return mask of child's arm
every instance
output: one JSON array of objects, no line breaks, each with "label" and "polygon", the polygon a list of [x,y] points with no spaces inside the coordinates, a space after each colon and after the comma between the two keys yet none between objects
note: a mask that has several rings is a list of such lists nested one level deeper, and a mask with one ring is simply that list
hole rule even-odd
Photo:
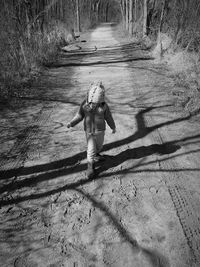
[{"label": "child's arm", "polygon": [[107,106],[107,102],[105,105],[106,105],[105,115],[105,119],[107,123],[112,130],[113,133],[117,132],[116,131],[116,126],[113,118],[108,105]]},{"label": "child's arm", "polygon": [[79,122],[83,120],[84,116],[83,106],[84,102],[83,102],[79,108],[78,112],[77,113],[74,117],[67,125],[68,128],[73,127],[79,123]]}]

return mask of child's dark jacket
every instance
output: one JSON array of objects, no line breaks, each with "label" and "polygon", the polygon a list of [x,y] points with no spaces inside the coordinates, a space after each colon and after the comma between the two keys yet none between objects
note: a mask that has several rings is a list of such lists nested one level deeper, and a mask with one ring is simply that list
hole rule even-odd
[{"label": "child's dark jacket", "polygon": [[74,117],[70,123],[72,127],[74,126],[84,119],[84,130],[89,133],[92,133],[100,131],[105,131],[106,127],[106,125],[105,120],[111,129],[115,129],[115,123],[114,121],[108,105],[105,102],[99,105],[93,110],[90,109],[86,101],[87,100],[83,101],[79,108],[78,112],[75,117]]}]

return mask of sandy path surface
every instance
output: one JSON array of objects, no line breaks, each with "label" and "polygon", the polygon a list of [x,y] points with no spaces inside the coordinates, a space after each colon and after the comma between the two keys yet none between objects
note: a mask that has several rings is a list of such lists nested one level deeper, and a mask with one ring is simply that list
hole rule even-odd
[{"label": "sandy path surface", "polygon": [[[31,267],[99,267],[103,266],[120,267],[196,267],[200,266],[200,186],[199,173],[200,139],[199,122],[174,108],[174,100],[170,93],[174,86],[174,82],[167,69],[148,60],[148,53],[139,46],[129,44],[124,40],[122,45],[114,27],[110,24],[102,26],[91,32],[90,39],[78,55],[62,53],[58,62],[50,68],[46,70],[39,83],[34,85],[28,98],[15,101],[9,106],[1,107],[0,114],[1,127],[0,176],[0,266]],[[67,129],[66,124],[76,112],[91,82],[100,78],[105,85],[107,101],[112,111],[117,127],[117,132],[114,136],[107,126],[104,150],[106,161],[97,167],[98,176],[94,179],[89,181],[85,175],[87,163],[85,150],[86,146],[82,123],[72,129]]]}]

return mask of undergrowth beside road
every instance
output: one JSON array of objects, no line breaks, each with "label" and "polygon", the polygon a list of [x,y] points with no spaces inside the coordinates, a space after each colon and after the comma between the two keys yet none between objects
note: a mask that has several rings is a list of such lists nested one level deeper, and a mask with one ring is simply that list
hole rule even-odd
[{"label": "undergrowth beside road", "polygon": [[168,65],[174,79],[175,83],[175,89],[172,90],[172,94],[176,99],[176,104],[181,107],[191,115],[197,115],[200,111],[200,74],[199,57],[198,53],[193,53],[182,50],[180,50],[173,53],[164,56],[164,59]]},{"label": "undergrowth beside road", "polygon": [[121,42],[125,39],[135,43],[142,43],[146,49],[150,49],[155,60],[154,59],[155,64],[159,63],[163,63],[167,65],[169,70],[170,74],[174,81],[174,86],[170,91],[173,96],[175,100],[175,105],[179,107],[183,110],[192,115],[196,115],[200,113],[200,64],[199,66],[200,59],[200,55],[198,51],[200,51],[200,47],[195,51],[191,51],[187,50],[180,46],[174,44],[173,39],[167,34],[161,34],[161,42],[162,50],[160,56],[160,49],[157,45],[157,40],[151,36],[146,36],[144,39],[136,35],[130,36],[129,37],[128,32],[124,31],[122,25],[118,25],[118,36],[115,37]]},{"label": "undergrowth beside road", "polygon": [[152,54],[155,58],[155,62],[161,62],[167,64],[171,76],[174,80],[174,88],[172,88],[171,93],[175,99],[175,105],[182,108],[187,112],[192,115],[197,115],[200,111],[200,68],[199,63],[200,59],[199,54],[199,50],[195,51],[189,51],[179,46],[174,45],[173,41],[170,37],[165,34],[162,34],[161,44],[162,48],[161,55],[157,53],[157,49],[160,50],[157,46],[153,49]]},{"label": "undergrowth beside road", "polygon": [[13,96],[19,96],[25,93],[25,91],[31,84],[33,80],[39,76],[44,65],[54,62],[58,54],[59,50],[62,45],[66,44],[66,40],[69,33],[65,27],[61,24],[55,24],[50,27],[46,29],[42,32],[40,30],[32,32],[30,36],[25,35],[20,35],[20,32],[13,31],[9,28],[6,33],[2,34],[3,37],[1,42],[0,49],[0,100],[6,100]]}]

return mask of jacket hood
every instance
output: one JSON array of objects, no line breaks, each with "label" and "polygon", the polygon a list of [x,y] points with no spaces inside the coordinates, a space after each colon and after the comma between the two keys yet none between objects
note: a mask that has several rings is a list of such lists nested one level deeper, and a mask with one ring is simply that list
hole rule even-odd
[{"label": "jacket hood", "polygon": [[102,86],[102,82],[96,82],[98,83],[93,83],[90,88],[87,94],[87,102],[90,103],[100,103],[105,102],[105,89],[103,85]]}]

